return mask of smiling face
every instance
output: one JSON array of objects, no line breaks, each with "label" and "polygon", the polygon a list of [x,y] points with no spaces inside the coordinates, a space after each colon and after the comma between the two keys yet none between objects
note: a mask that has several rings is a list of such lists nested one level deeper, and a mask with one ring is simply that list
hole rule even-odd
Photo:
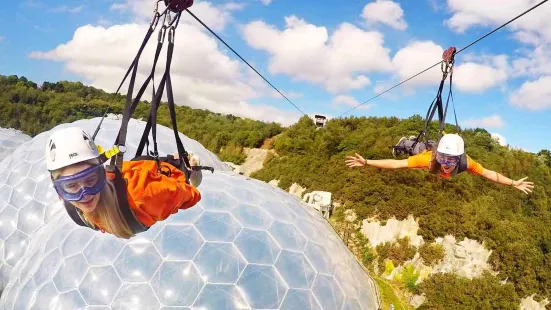
[{"label": "smiling face", "polygon": [[[72,194],[81,191],[83,187],[92,187],[101,181],[98,177],[98,173],[101,173],[101,170],[95,169],[89,173],[73,180],[64,181],[62,185],[58,185],[65,192]],[[101,192],[92,195],[85,193],[79,201],[67,201],[86,214],[95,210],[100,199]],[[88,163],[78,163],[73,165],[63,168],[58,178],[69,177],[80,173],[95,166]]]}]

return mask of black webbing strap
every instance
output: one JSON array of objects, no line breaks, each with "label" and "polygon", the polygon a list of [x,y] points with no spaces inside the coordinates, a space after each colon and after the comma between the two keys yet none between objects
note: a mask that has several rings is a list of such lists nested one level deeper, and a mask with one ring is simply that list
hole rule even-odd
[{"label": "black webbing strap", "polygon": [[132,73],[128,88],[126,101],[123,113],[123,118],[120,129],[114,144],[118,146],[120,151],[117,155],[113,156],[111,159],[110,165],[116,166],[120,169],[122,169],[122,165],[125,149],[127,131],[128,123],[130,119],[131,115],[131,109],[133,101],[132,99],[134,87],[137,71],[139,60],[144,49],[154,31],[155,27],[151,26],[148,31],[136,56],[130,67],[132,69]]},{"label": "black webbing strap", "polygon": [[[428,139],[427,134],[431,123],[435,113],[438,111],[439,127],[438,137],[436,141],[436,145],[440,140],[445,128],[445,123],[449,102],[451,97],[453,106],[456,125],[458,132],[459,130],[459,126],[457,121],[457,117],[453,101],[452,86],[453,69],[455,52],[455,48],[452,47],[445,51],[443,56],[444,60],[442,63],[442,68],[443,76],[441,81],[435,98],[429,107],[425,120],[424,128],[417,137],[413,145],[413,149],[423,136],[426,143]],[[442,93],[448,73],[450,77],[449,86],[449,91],[445,107],[443,106],[442,97]]]},{"label": "black webbing strap", "polygon": [[[152,100],[150,115],[139,144],[135,156],[138,157],[142,156],[144,147],[148,141],[149,132],[151,131],[153,143],[153,152],[152,156],[157,162],[159,170],[160,168],[158,155],[157,134],[157,114],[165,87],[166,85],[171,120],[176,139],[179,157],[188,165],[187,153],[179,137],[176,125],[176,119],[172,86],[170,78],[170,70],[174,49],[174,36],[175,30],[179,23],[181,12],[176,15],[175,23],[171,23],[168,35],[169,36],[167,52],[167,59],[165,71],[159,85],[158,90],[153,101]],[[187,173],[185,168],[186,177],[189,178],[188,171]],[[177,167],[180,169],[184,169],[184,167]]]},{"label": "black webbing strap", "polygon": [[[129,119],[133,114],[139,103],[143,94],[147,88],[149,84],[154,78],[156,66],[164,43],[165,35],[165,31],[166,27],[163,27],[159,32],[158,44],[157,45],[152,69],[149,76],[146,79],[140,89],[137,95],[134,99],[129,109],[129,117],[125,124],[123,118],[123,124],[127,127]],[[122,124],[118,135],[121,136],[122,130]],[[155,89],[153,93],[155,97]]]},{"label": "black webbing strap", "polygon": [[117,194],[117,198],[119,205],[119,210],[121,211],[122,215],[125,220],[131,231],[135,234],[148,230],[148,227],[144,226],[135,216],[129,205],[127,194],[127,186],[126,182],[117,166],[105,168],[110,172],[115,174],[114,182],[115,190]]},{"label": "black webbing strap", "polygon": [[[176,142],[179,156],[185,163],[179,168],[185,173],[186,177],[186,182],[190,183],[189,182],[191,171],[187,168],[191,166],[189,162],[188,154],[180,138],[177,126],[177,121],[176,117],[175,106],[171,82],[170,69],[173,51],[168,54],[167,63],[167,92],[168,106],[170,114],[171,121]],[[169,44],[168,49],[173,50],[174,46],[175,32],[175,26],[169,32]]]}]

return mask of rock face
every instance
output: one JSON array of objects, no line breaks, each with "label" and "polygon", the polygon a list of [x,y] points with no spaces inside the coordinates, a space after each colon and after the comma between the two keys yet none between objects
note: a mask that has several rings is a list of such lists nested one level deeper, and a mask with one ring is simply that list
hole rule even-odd
[{"label": "rock face", "polygon": [[223,162],[227,165],[235,172],[241,174],[248,176],[253,173],[263,168],[264,161],[269,153],[273,153],[275,151],[264,149],[252,148],[244,148],[243,151],[247,157],[245,161],[242,165],[238,165],[230,162]]},{"label": "rock face", "polygon": [[[497,272],[491,269],[491,266],[488,261],[492,251],[485,249],[484,245],[475,240],[465,238],[458,242],[455,237],[450,235],[446,235],[435,239],[435,243],[441,245],[444,249],[444,259],[437,264],[431,267],[424,264],[418,251],[414,258],[395,268],[383,277],[390,280],[399,277],[405,265],[412,265],[419,274],[417,284],[433,274],[438,273],[453,273],[459,276],[471,279],[480,276],[484,271],[488,271],[496,276]],[[424,243],[422,237],[417,235],[419,227],[417,223],[411,215],[407,219],[400,221],[393,219],[388,220],[386,225],[382,225],[378,220],[371,221],[367,220],[363,220],[361,231],[369,240],[373,247],[385,242],[392,242],[399,238],[410,237],[410,244],[418,247]],[[547,298],[538,303],[533,298],[533,296],[529,296],[521,300],[520,310],[544,310],[549,303]],[[408,302],[417,309],[424,301],[426,297],[419,295],[413,295]]]},{"label": "rock face", "polygon": [[404,237],[409,237],[411,244],[417,247],[421,245],[423,241],[422,237],[417,235],[417,233],[419,226],[411,214],[407,219],[400,221],[394,218],[387,220],[386,225],[381,225],[380,221],[376,220],[371,222],[367,220],[363,220],[361,231],[369,240],[371,245],[375,247],[380,244],[386,242],[391,242]]},{"label": "rock face", "polygon": [[488,260],[491,254],[491,251],[485,249],[483,245],[474,240],[466,238],[464,240],[457,242],[454,236],[447,235],[443,238],[436,238],[436,243],[442,245],[445,250],[444,260],[433,268],[432,273],[445,272],[449,272],[454,273],[460,276],[472,279],[474,277],[481,275],[484,270],[492,271],[491,267],[488,263]]},{"label": "rock face", "polygon": [[[127,240],[79,226],[70,219],[52,187],[44,160],[44,149],[49,133],[43,133],[20,146],[0,164],[0,225],[0,244],[0,288],[3,292],[0,299],[0,309],[255,309],[378,309],[373,283],[325,219],[295,196],[263,182],[233,173],[215,156],[195,141],[181,135],[187,150],[200,156],[202,164],[216,167],[214,173],[206,172],[199,188],[202,198],[198,204],[187,210],[182,210],[155,224],[147,231]],[[106,119],[96,140],[101,145],[111,145],[121,122]],[[128,153],[133,155],[146,123],[131,120],[128,133]],[[171,129],[158,125],[159,153],[169,153],[175,150]],[[100,119],[92,119],[59,126],[76,125],[92,133]]]},{"label": "rock face", "polygon": [[260,149],[253,148],[255,149],[244,148],[244,152],[247,156],[247,158],[243,164],[239,167],[239,172],[247,176],[250,176],[250,174],[259,170],[262,169],[264,161],[269,153],[271,152],[270,150]]},{"label": "rock face", "polygon": [[533,299],[534,295],[521,299],[520,310],[545,310],[547,305],[549,305],[549,302],[547,298],[539,302],[539,303]]},{"label": "rock face", "polygon": [[[418,255],[408,262],[414,264],[417,270],[421,272],[420,280],[431,274],[442,272],[451,272],[463,277],[472,278],[481,275],[484,270],[492,271],[488,261],[491,251],[485,249],[483,245],[474,240],[466,238],[458,242],[452,235],[436,238],[436,243],[442,245],[445,251],[444,258],[439,264],[432,267],[424,266]],[[381,226],[379,221],[370,222],[364,219],[361,231],[369,240],[373,247],[385,242],[392,242],[400,238],[409,237],[411,244],[418,248],[424,243],[423,238],[417,234],[419,226],[411,214],[407,219],[400,221],[393,219],[388,220],[385,226]]]},{"label": "rock face", "polygon": [[299,185],[300,184],[294,183],[290,186],[289,191],[289,193],[299,198],[302,198],[302,195],[306,189]]}]

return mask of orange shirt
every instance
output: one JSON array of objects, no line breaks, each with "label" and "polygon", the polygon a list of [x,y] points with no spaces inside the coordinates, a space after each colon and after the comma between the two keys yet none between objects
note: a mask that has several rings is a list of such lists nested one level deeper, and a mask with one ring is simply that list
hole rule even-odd
[{"label": "orange shirt", "polygon": [[[127,195],[129,204],[137,219],[143,224],[148,227],[159,221],[165,220],[170,215],[176,213],[180,209],[186,209],[192,207],[201,199],[201,195],[197,188],[191,185],[186,183],[186,178],[184,172],[167,163],[161,162],[161,165],[168,167],[171,171],[170,177],[157,172],[156,162],[151,160],[142,160],[140,161],[124,161],[122,167],[122,176],[127,182]],[[163,167],[163,172],[167,169]],[[98,223],[94,223],[99,227]]]},{"label": "orange shirt", "polygon": [[[408,168],[419,168],[427,170],[429,169],[429,165],[432,159],[432,151],[425,151],[421,153],[413,156],[408,157]],[[468,163],[467,167],[467,171],[478,175],[482,175],[484,169],[482,165],[472,159],[467,155]],[[443,173],[441,170],[439,176],[443,178],[449,178],[451,175],[451,173]]]}]

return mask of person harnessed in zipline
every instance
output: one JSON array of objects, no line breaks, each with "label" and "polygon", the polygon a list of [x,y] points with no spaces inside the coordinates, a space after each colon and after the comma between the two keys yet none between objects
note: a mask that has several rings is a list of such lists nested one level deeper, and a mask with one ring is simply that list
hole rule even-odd
[{"label": "person harnessed in zipline", "polygon": [[[110,233],[120,238],[130,238],[141,232],[147,231],[152,225],[183,209],[192,208],[202,197],[197,188],[202,180],[202,170],[210,170],[214,173],[214,168],[199,166],[199,157],[187,153],[179,136],[177,126],[174,101],[170,76],[170,68],[174,47],[175,31],[182,13],[193,4],[193,0],[164,0],[167,7],[163,13],[156,11],[161,0],[156,2],[154,16],[141,47],[122,81],[120,86],[132,71],[120,129],[112,149],[106,150],[95,144],[94,139],[101,126],[101,121],[92,137],[79,127],[68,127],[55,131],[50,137],[45,149],[46,163],[54,187],[72,220],[78,225],[100,231]],[[150,114],[135,156],[131,161],[123,161],[126,150],[126,135],[129,121],[149,83],[153,78],[156,64],[167,32],[169,40],[166,68],[157,92],[153,91]],[[178,150],[177,154],[159,158],[156,135],[157,111],[166,85],[169,112]],[[151,73],[133,100],[132,96],[139,59],[144,48],[155,29],[161,17],[168,15],[168,25],[164,24],[159,33],[159,40]],[[153,144],[153,151],[149,152],[149,135],[151,129]],[[143,150],[147,144],[147,155],[142,156]],[[172,19],[169,12],[175,13],[176,17]],[[104,165],[110,158],[110,164]]]},{"label": "person harnessed in zipline", "polygon": [[[455,48],[452,47],[444,52],[442,65],[443,77],[436,97],[428,111],[424,128],[417,137],[401,138],[398,144],[394,148],[392,153],[396,157],[398,153],[411,155],[406,159],[394,159],[366,160],[357,153],[353,156],[347,156],[345,163],[349,168],[360,167],[367,165],[384,169],[397,169],[401,168],[424,169],[443,178],[447,179],[466,171],[483,177],[493,182],[514,187],[527,194],[533,191],[533,182],[526,181],[527,177],[517,180],[513,180],[497,172],[485,168],[466,154],[463,138],[457,134],[444,134],[445,119],[448,105],[452,92],[451,87]],[[438,143],[430,139],[419,143],[421,136],[426,137],[427,131],[436,110],[438,108],[440,126]],[[442,103],[441,94],[448,72],[450,76],[450,90],[445,108]],[[456,129],[460,129],[455,115]]]}]

